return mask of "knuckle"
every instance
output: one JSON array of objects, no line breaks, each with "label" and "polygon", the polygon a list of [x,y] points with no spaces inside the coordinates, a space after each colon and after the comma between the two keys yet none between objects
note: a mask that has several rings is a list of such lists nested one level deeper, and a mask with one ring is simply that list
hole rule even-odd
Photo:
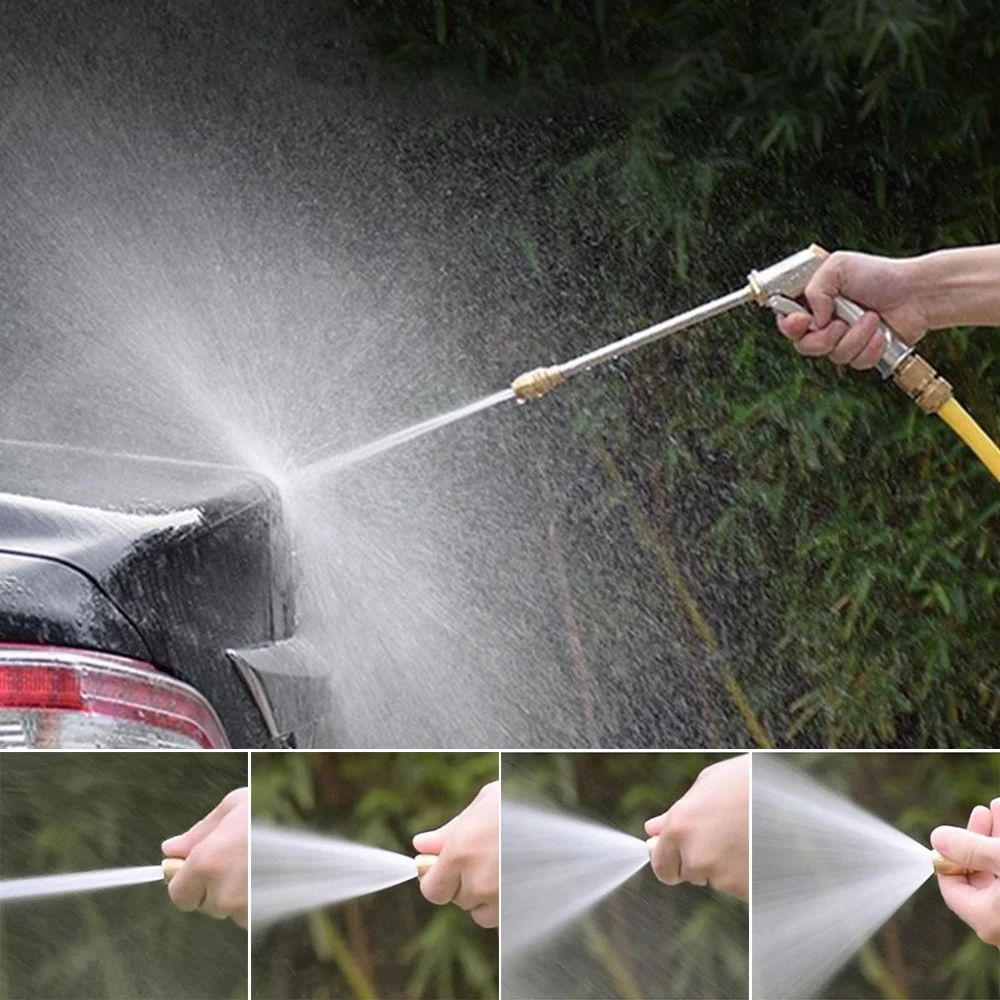
[{"label": "knuckle", "polygon": [[443,885],[439,885],[437,881],[429,881],[426,877],[421,884],[420,888],[422,893],[427,901],[436,905],[443,905],[451,900],[447,896]]},{"label": "knuckle", "polygon": [[690,838],[694,827],[694,822],[688,811],[681,802],[667,813],[662,833],[675,842],[683,844]]},{"label": "knuckle", "polygon": [[654,858],[652,865],[654,873],[659,880],[667,884],[672,884],[675,879],[672,873],[667,870],[665,866],[662,858]]},{"label": "knuckle", "polygon": [[168,889],[171,900],[177,908],[185,912],[190,911],[196,908],[198,902],[193,893],[186,891],[185,883],[177,884],[176,882],[172,882]]},{"label": "knuckle", "polygon": [[449,845],[449,854],[451,859],[461,864],[471,858],[474,854],[474,845],[473,838],[467,833],[460,829],[455,832]]},{"label": "knuckle", "polygon": [[208,882],[214,881],[224,872],[226,863],[224,855],[206,842],[201,845],[193,851],[185,863],[191,866],[192,874],[198,878]]},{"label": "knuckle", "polygon": [[685,854],[684,859],[684,866],[690,873],[698,877],[706,877],[711,873],[713,865],[711,859],[708,855],[701,851],[694,849]]}]

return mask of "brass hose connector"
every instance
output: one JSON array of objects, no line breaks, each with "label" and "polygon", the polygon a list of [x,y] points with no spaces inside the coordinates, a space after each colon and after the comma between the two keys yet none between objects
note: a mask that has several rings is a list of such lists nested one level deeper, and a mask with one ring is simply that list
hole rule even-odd
[{"label": "brass hose connector", "polygon": [[179,858],[164,858],[162,862],[162,868],[165,883],[169,884],[173,877],[177,874],[184,863],[184,860]]},{"label": "brass hose connector", "polygon": [[511,388],[515,395],[522,400],[539,398],[557,386],[563,384],[566,380],[565,376],[558,366],[537,368],[521,375],[513,381]]},{"label": "brass hose connector", "polygon": [[423,854],[415,857],[418,879],[423,878],[437,861],[437,856]]},{"label": "brass hose connector", "polygon": [[899,388],[909,396],[928,414],[936,414],[947,401],[954,397],[951,384],[939,375],[927,361],[917,354],[911,354],[900,363],[892,373],[893,379]]},{"label": "brass hose connector", "polygon": [[936,850],[932,850],[931,855],[934,871],[936,875],[965,875],[970,874],[970,870],[965,868],[946,858]]}]

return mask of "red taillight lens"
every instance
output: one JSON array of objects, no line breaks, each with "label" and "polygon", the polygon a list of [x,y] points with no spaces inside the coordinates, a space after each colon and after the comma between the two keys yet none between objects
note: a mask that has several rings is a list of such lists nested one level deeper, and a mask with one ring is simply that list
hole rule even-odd
[{"label": "red taillight lens", "polygon": [[228,740],[211,706],[196,690],[145,663],[111,655],[54,647],[0,644],[0,747],[58,747],[62,748],[107,747],[228,747]]},{"label": "red taillight lens", "polygon": [[79,677],[70,669],[33,666],[23,666],[18,668],[0,667],[0,706],[7,708],[39,708],[84,710],[80,692]]}]

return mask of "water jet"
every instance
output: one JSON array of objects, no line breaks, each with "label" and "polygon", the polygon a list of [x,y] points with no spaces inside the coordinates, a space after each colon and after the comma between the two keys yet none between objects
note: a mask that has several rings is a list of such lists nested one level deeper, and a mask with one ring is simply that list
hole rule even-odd
[{"label": "water jet", "polygon": [[251,830],[251,859],[252,863],[251,916],[254,926],[258,927],[314,909],[349,900],[417,878],[423,878],[437,860],[433,855],[411,856],[312,832],[252,823]]},{"label": "water jet", "polygon": [[138,866],[9,879],[0,881],[0,901],[27,900],[143,884],[160,881],[168,884],[184,864],[183,859],[165,858],[160,865]]},{"label": "water jet", "polygon": [[517,958],[526,951],[573,922],[649,863],[649,850],[644,840],[601,824],[515,802],[504,801],[501,816],[502,895],[501,899],[502,945],[504,961]]},{"label": "water jet", "polygon": [[753,967],[754,995],[769,1000],[812,997],[818,994],[881,926],[933,875],[965,875],[966,870],[771,755],[754,757],[753,766]]}]

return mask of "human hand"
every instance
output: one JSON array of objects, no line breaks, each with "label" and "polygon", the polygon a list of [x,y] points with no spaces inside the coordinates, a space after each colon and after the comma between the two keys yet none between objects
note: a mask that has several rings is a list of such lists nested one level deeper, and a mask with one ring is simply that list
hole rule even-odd
[{"label": "human hand", "polygon": [[742,755],[713,764],[702,771],[690,789],[665,814],[646,821],[653,871],[661,881],[669,885],[685,882],[710,886],[745,900],[749,899],[749,755]]},{"label": "human hand", "polygon": [[239,788],[227,794],[217,807],[182,835],[163,841],[162,848],[165,857],[183,858],[185,862],[171,880],[168,889],[171,898],[180,910],[189,911],[198,909],[217,919],[230,917],[245,930],[248,924],[248,854],[249,796],[247,788]]},{"label": "human hand", "polygon": [[[804,294],[811,312],[794,313],[777,319],[779,328],[784,335],[793,340],[796,351],[805,356],[826,356],[837,365],[847,365],[860,370],[874,367],[884,352],[884,339],[876,333],[881,317],[907,344],[913,344],[925,334],[930,325],[922,299],[923,283],[918,275],[917,259],[895,259],[850,252],[835,252],[824,262],[807,285]],[[851,326],[835,316],[834,297],[839,295],[853,301],[867,310],[858,322]]]},{"label": "human hand", "polygon": [[938,875],[938,883],[946,905],[976,932],[982,941],[1000,948],[1000,798],[995,798],[989,807],[978,805],[972,810],[967,829],[947,826],[938,827],[931,835],[932,846],[947,859],[971,871],[969,875]]},{"label": "human hand", "polygon": [[482,927],[497,927],[499,922],[499,782],[492,782],[481,789],[474,801],[448,823],[436,830],[418,834],[413,839],[413,846],[419,853],[437,855],[438,859],[420,881],[421,892],[430,902],[441,905],[453,902],[470,913],[474,921]]}]

